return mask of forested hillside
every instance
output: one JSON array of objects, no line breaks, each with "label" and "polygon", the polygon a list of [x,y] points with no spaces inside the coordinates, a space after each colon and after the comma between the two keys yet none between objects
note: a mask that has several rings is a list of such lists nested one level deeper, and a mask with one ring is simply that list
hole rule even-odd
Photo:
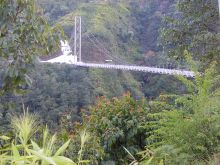
[{"label": "forested hillside", "polygon": [[[99,1],[94,2],[88,1],[48,1],[40,0],[41,11],[45,14],[49,21],[52,25],[59,24],[64,28],[64,33],[70,38],[74,28],[74,15],[82,15],[82,28],[83,32],[82,45],[82,60],[86,62],[98,62],[102,63],[106,60],[117,60],[117,56],[125,61],[134,64],[154,66],[166,67],[170,68],[178,65],[166,57],[161,57],[160,49],[157,45],[159,34],[160,23],[164,14],[172,3],[166,0],[162,4],[158,1],[140,1],[135,2],[123,1],[117,2],[105,1],[107,2]],[[28,107],[33,111],[42,115],[44,121],[49,121],[49,125],[57,125],[62,117],[66,112],[70,113],[73,119],[79,121],[80,109],[87,108],[95,103],[96,97],[105,96],[109,98],[121,95],[126,92],[130,91],[136,99],[140,99],[145,96],[151,98],[159,96],[160,93],[167,93],[171,92],[175,89],[176,93],[181,93],[184,89],[178,81],[173,77],[149,74],[147,73],[131,73],[121,71],[77,68],[63,65],[37,65],[31,74],[32,82],[31,88],[25,96],[7,96],[16,106],[19,111],[22,104]],[[100,49],[87,37],[94,37],[102,44]],[[4,113],[8,112],[11,106],[4,105]],[[103,49],[107,49],[113,57],[109,57],[109,55],[103,52]],[[169,86],[171,82],[176,84]],[[2,99],[4,103],[6,99]]]},{"label": "forested hillside", "polygon": [[[17,165],[91,165],[95,164],[108,165],[218,165],[220,161],[220,101],[220,64],[220,18],[217,0],[193,0],[189,1],[169,0],[36,0],[1,0],[0,5],[0,138],[0,165],[12,164]],[[116,70],[86,68],[73,65],[41,63],[39,59],[53,58],[60,53],[60,40],[68,39],[73,49],[74,16],[82,16],[82,62],[104,63],[162,67],[170,69],[181,69],[190,70],[196,75],[192,78],[178,76]]]}]

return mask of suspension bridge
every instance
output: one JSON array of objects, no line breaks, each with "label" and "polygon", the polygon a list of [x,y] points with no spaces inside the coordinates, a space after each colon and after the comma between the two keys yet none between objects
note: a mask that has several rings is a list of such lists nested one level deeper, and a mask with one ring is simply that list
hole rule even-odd
[{"label": "suspension bridge", "polygon": [[[111,58],[114,58],[116,61],[121,63],[122,64],[102,63],[87,63],[82,61],[82,31],[82,25],[81,16],[76,16],[75,19],[75,28],[74,32],[71,36],[70,41],[74,40],[74,52],[72,52],[72,50],[70,46],[68,41],[61,41],[61,47],[62,55],[52,59],[44,61],[40,61],[46,63],[62,63],[83,67],[96,68],[109,69],[113,69],[131,71],[147,72],[152,73],[171,75],[181,75],[187,77],[194,77],[195,73],[191,71],[185,70],[174,69],[170,69],[154,67],[144,66],[140,66],[129,64],[120,58],[118,57],[112,56],[110,52],[104,47],[102,43],[97,40],[93,34],[92,33],[90,37],[88,34],[88,38],[94,45],[96,47],[100,50],[106,55]],[[106,61],[110,62],[113,60],[107,60]]]}]

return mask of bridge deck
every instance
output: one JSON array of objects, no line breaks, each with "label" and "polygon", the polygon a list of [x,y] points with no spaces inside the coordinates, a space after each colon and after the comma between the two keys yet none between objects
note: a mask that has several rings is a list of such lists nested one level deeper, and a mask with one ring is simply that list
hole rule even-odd
[{"label": "bridge deck", "polygon": [[88,63],[78,62],[73,65],[75,65],[83,67],[102,68],[111,69],[113,69],[125,70],[132,71],[148,72],[153,73],[165,74],[172,75],[180,75],[188,77],[193,77],[195,76],[194,72],[190,71],[183,70],[169,69],[160,68],[152,67],[139,66],[121,65],[108,64],[104,64]]}]

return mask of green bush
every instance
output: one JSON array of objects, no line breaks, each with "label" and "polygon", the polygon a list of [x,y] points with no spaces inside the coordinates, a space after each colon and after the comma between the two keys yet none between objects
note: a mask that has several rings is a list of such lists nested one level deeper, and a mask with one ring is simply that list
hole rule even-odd
[{"label": "green bush", "polygon": [[97,105],[93,107],[90,111],[90,116],[84,116],[84,126],[86,126],[89,131],[95,133],[97,137],[101,138],[101,144],[104,148],[105,154],[106,154],[104,160],[113,160],[120,164],[126,164],[127,160],[130,159],[130,155],[124,150],[124,146],[132,154],[134,154],[143,149],[144,149],[146,136],[145,131],[142,126],[147,121],[147,115],[148,111],[146,102],[143,100],[137,101],[132,98],[129,93],[120,98],[113,98],[111,101],[103,97],[99,99]]},{"label": "green bush", "polygon": [[[32,115],[25,111],[24,114],[19,116],[13,116],[11,121],[12,125],[11,125],[14,131],[14,136],[10,137],[2,135],[0,138],[1,142],[4,141],[4,145],[0,149],[0,164],[3,165],[11,164],[16,165],[26,165],[30,164],[31,165],[35,164],[42,165],[73,165],[80,164],[78,165],[84,164],[90,162],[82,159],[82,153],[84,150],[84,143],[90,138],[88,133],[84,131],[81,137],[81,147],[79,151],[77,163],[75,163],[70,159],[64,156],[62,156],[70,144],[70,140],[68,140],[60,147],[57,146],[57,138],[56,134],[50,136],[49,131],[47,128],[43,130],[42,140],[39,139],[39,132],[37,133],[39,127],[39,123],[35,115]],[[35,140],[40,141],[40,145],[35,142]]]},{"label": "green bush", "polygon": [[[151,144],[147,147],[153,150],[154,154],[150,155],[147,151],[144,155],[149,158],[152,158],[151,162],[159,162],[163,159],[164,164],[192,164],[201,163],[209,160],[214,154],[219,153],[220,141],[220,134],[219,130],[220,120],[220,105],[219,98],[220,100],[219,89],[219,76],[216,76],[214,66],[213,64],[204,74],[197,74],[194,81],[190,81],[185,78],[180,78],[185,83],[189,90],[188,94],[176,97],[172,110],[164,110],[160,112],[149,115],[153,119],[144,126],[152,131],[147,139]],[[164,146],[170,146],[169,150]],[[167,102],[168,106],[171,103]]]}]

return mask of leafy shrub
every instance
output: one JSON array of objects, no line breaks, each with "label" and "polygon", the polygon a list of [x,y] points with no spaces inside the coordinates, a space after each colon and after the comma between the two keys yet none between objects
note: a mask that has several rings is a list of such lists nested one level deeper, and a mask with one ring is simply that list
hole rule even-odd
[{"label": "leafy shrub", "polygon": [[[162,159],[165,164],[171,164],[175,161],[175,164],[184,164],[183,162],[187,162],[186,164],[194,164],[199,162],[201,163],[213,156],[215,153],[219,153],[220,141],[219,127],[220,123],[220,105],[219,101],[220,97],[219,92],[219,76],[215,76],[215,68],[213,64],[204,74],[197,74],[194,81],[187,80],[186,78],[181,77],[180,79],[185,83],[189,91],[187,95],[179,96],[175,99],[175,103],[172,110],[164,110],[160,112],[156,113],[150,115],[153,120],[147,123],[145,127],[149,129],[151,127],[151,133],[147,140],[151,142],[150,146],[147,146],[154,151],[155,155],[152,157],[147,154],[147,158],[152,158],[152,162],[157,162]],[[169,146],[174,149],[167,150],[164,153],[165,146]],[[185,161],[177,162],[184,156]],[[171,103],[167,102],[168,106]],[[173,152],[177,152],[174,154]]]},{"label": "leafy shrub", "polygon": [[84,126],[86,126],[89,131],[95,133],[101,140],[101,144],[104,148],[106,156],[105,159],[108,160],[112,160],[116,161],[121,164],[126,162],[126,155],[128,159],[129,157],[128,153],[122,148],[124,147],[133,154],[137,153],[139,151],[144,148],[145,144],[145,131],[142,126],[147,121],[147,115],[148,111],[146,102],[144,100],[138,101],[134,100],[130,95],[131,94],[127,94],[120,98],[113,98],[111,101],[103,97],[99,99],[97,105],[92,108],[90,112],[92,114],[89,116],[84,116]]},{"label": "leafy shrub", "polygon": [[[0,161],[1,165],[11,164],[20,165],[36,164],[41,165],[72,165],[76,164],[70,159],[64,156],[61,156],[65,151],[69,145],[70,140],[64,143],[61,147],[57,149],[56,143],[56,139],[57,139],[55,134],[51,136],[49,135],[49,131],[47,128],[44,130],[41,142],[41,145],[37,144],[34,140],[37,136],[35,136],[38,129],[38,122],[35,115],[32,115],[25,111],[24,114],[20,116],[12,116],[12,125],[15,134],[14,137],[0,136],[1,140],[5,141],[5,145],[0,148]],[[88,140],[88,136],[85,131],[81,138],[81,147],[79,153],[78,164],[87,163],[89,162],[81,159],[81,153],[83,152],[84,148],[83,149],[84,143]]]}]

